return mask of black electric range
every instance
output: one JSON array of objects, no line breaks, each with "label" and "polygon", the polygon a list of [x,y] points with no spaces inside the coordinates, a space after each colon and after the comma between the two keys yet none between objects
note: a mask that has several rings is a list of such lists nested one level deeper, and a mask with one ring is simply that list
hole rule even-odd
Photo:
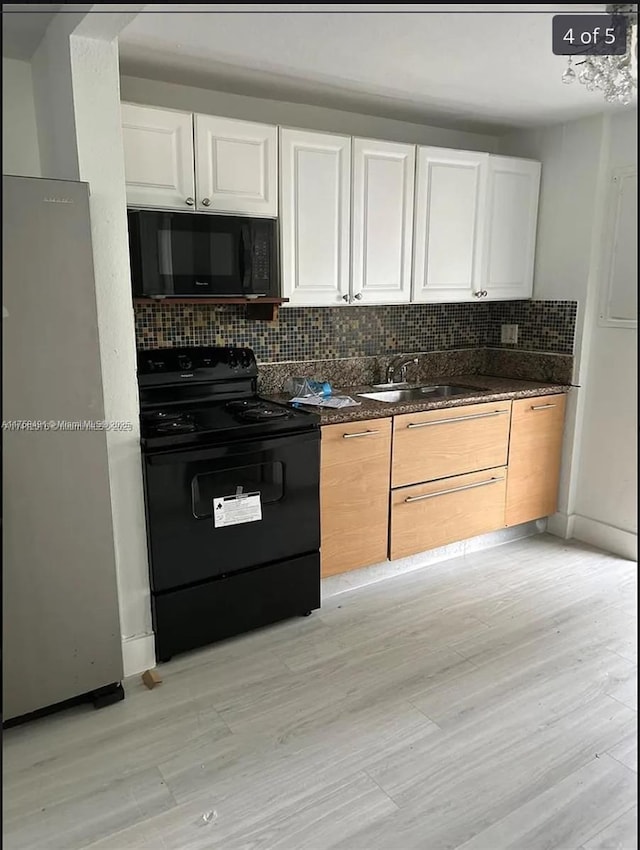
[{"label": "black electric range", "polygon": [[138,371],[148,548],[157,659],[163,662],[175,654],[291,616],[306,614],[320,606],[319,515],[319,417],[313,413],[276,404],[257,396],[257,364],[250,348],[168,348],[138,353]]}]

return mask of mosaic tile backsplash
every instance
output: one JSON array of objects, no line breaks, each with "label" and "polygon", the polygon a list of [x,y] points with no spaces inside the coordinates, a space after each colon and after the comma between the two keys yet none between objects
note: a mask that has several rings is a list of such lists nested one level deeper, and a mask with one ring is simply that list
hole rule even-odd
[{"label": "mosaic tile backsplash", "polygon": [[[135,305],[136,340],[139,350],[179,346],[228,345],[248,346],[253,349],[259,362],[330,359],[390,354],[406,351],[437,351],[488,346],[524,350],[573,354],[577,301],[531,301],[527,302],[496,302],[481,304],[426,304],[313,308],[309,307],[282,308],[276,322],[247,321],[243,306],[192,305],[164,303]],[[501,346],[499,326],[503,323],[518,323],[519,337],[517,346]]]},{"label": "mosaic tile backsplash", "polygon": [[[574,349],[574,340],[577,312],[577,301],[506,301],[483,305],[489,308],[489,318],[486,341],[486,346],[533,351],[537,351],[572,354]],[[500,342],[501,324],[518,324],[518,345],[505,345]]]}]

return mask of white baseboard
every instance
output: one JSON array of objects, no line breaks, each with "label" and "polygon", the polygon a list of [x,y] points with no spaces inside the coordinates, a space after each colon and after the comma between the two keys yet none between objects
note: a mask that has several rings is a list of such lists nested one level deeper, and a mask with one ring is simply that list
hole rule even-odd
[{"label": "white baseboard", "polygon": [[576,514],[570,518],[573,520],[572,537],[609,552],[630,560],[637,561],[637,534]]},{"label": "white baseboard", "polygon": [[156,665],[154,633],[138,635],[122,639],[122,647],[124,674],[125,678],[133,675],[140,674],[149,669],[155,668]]},{"label": "white baseboard", "polygon": [[576,514],[567,514],[559,512],[549,517],[547,524],[547,532],[566,540],[577,539],[601,549],[631,560],[637,561],[637,535],[610,525]]},{"label": "white baseboard", "polygon": [[397,560],[387,561],[367,567],[328,577],[322,580],[322,598],[325,599],[343,592],[375,583],[391,577],[414,571],[433,564],[485,550],[526,537],[542,533],[545,529],[544,523],[530,522],[510,528],[503,529]]},{"label": "white baseboard", "polygon": [[566,540],[571,539],[574,535],[574,530],[575,514],[568,515],[562,512],[558,512],[549,517],[547,521],[547,532]]}]

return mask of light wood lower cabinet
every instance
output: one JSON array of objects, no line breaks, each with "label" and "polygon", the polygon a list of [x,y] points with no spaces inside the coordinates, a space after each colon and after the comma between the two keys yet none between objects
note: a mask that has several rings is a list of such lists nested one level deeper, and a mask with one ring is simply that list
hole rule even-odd
[{"label": "light wood lower cabinet", "polygon": [[504,525],[505,496],[507,479],[507,469],[503,467],[449,478],[391,491],[391,502],[390,556],[392,560],[421,552],[498,529]]},{"label": "light wood lower cabinet", "polygon": [[550,515],[556,510],[566,395],[557,394],[511,401],[484,403],[322,427],[321,452],[321,575],[327,576],[381,562],[389,556],[393,560]]},{"label": "light wood lower cabinet", "polygon": [[322,427],[321,456],[321,572],[323,577],[384,561],[387,557],[388,543],[389,489],[391,440],[391,418],[385,418]]},{"label": "light wood lower cabinet", "polygon": [[394,417],[394,428],[392,474],[392,487],[398,487],[479,470],[507,465],[508,454],[511,400],[462,406]]},{"label": "light wood lower cabinet", "polygon": [[551,515],[556,509],[559,479],[566,395],[561,394],[516,400],[513,404],[509,459],[509,477],[506,502],[505,525],[511,526]]}]

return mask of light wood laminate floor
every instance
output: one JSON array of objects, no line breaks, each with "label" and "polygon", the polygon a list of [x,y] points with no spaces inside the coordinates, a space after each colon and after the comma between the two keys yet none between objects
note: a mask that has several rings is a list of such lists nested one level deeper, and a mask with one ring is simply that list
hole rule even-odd
[{"label": "light wood laminate floor", "polygon": [[126,701],[101,711],[81,707],[7,731],[4,736],[4,847],[9,850],[349,850],[627,850],[636,848],[637,725],[636,564],[542,534],[332,597],[310,618],[292,620],[173,660],[161,668],[164,684],[149,692],[136,677],[126,683]]}]

